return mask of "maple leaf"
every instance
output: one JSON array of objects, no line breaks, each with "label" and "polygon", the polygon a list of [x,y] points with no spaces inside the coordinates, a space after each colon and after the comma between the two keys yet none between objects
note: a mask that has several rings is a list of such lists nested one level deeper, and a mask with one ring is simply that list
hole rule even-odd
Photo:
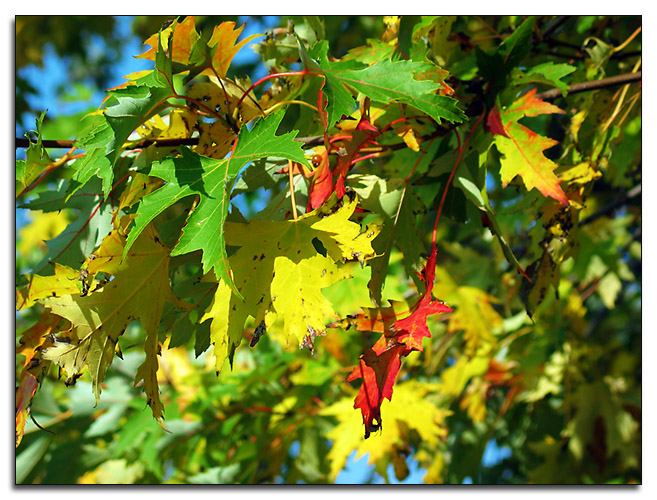
[{"label": "maple leaf", "polygon": [[525,116],[537,116],[541,114],[564,113],[561,109],[551,104],[535,98],[536,89],[534,88],[518,100],[506,110],[499,113],[499,121],[494,113],[489,114],[489,125],[492,125],[491,130],[495,135],[495,143],[498,150],[502,154],[500,172],[503,188],[517,175],[521,177],[525,186],[529,190],[536,188],[545,196],[551,197],[568,206],[568,199],[559,185],[559,178],[553,173],[557,165],[544,155],[543,151],[557,144],[557,141],[541,136],[516,121]]},{"label": "maple leaf", "polygon": [[187,196],[200,195],[200,200],[197,206],[191,211],[180,238],[172,253],[178,255],[198,250],[203,250],[202,263],[205,274],[213,268],[217,276],[232,286],[232,280],[225,247],[224,224],[228,213],[231,189],[237,175],[248,162],[270,156],[286,158],[307,165],[301,143],[293,141],[297,131],[276,136],[275,132],[285,113],[277,113],[258,121],[251,131],[243,125],[237,140],[237,145],[229,158],[213,159],[193,153],[187,148],[181,148],[183,157],[170,159],[152,164],[149,174],[165,180],[166,184],[141,200],[134,223],[127,240],[126,253],[145,227],[164,210]]},{"label": "maple leaf", "polygon": [[[260,34],[253,34],[242,40],[238,44],[237,40],[244,28],[244,24],[235,30],[236,23],[230,21],[226,21],[214,27],[210,40],[205,43],[196,30],[195,16],[188,16],[180,22],[175,21],[169,26],[145,40],[144,44],[151,47],[137,58],[156,60],[159,50],[170,52],[172,62],[179,65],[176,72],[181,72],[193,67],[197,75],[200,67],[200,74],[224,77],[233,59],[239,50],[249,42],[264,35]],[[159,43],[163,49],[157,49]]]},{"label": "maple leaf", "polygon": [[57,263],[53,263],[54,275],[49,276],[33,275],[25,275],[30,283],[16,291],[16,309],[19,310],[32,306],[36,301],[47,297],[54,296],[60,297],[64,295],[68,295],[80,293],[81,289],[79,280],[80,276],[80,271]]},{"label": "maple leaf", "polygon": [[393,344],[389,347],[383,335],[372,349],[366,349],[359,361],[359,365],[354,368],[346,381],[362,379],[362,384],[354,402],[353,408],[360,408],[363,416],[363,422],[365,426],[365,439],[369,437],[372,431],[378,430],[382,427],[381,406],[384,397],[392,401],[393,386],[401,365],[401,358],[404,346],[397,344]]},{"label": "maple leaf", "polygon": [[414,75],[429,72],[433,69],[433,64],[413,61],[397,61],[383,60],[371,66],[364,66],[356,61],[329,62],[327,54],[329,45],[325,42],[318,42],[309,55],[313,58],[312,70],[321,74],[326,81],[322,90],[326,94],[328,101],[326,108],[328,129],[343,115],[350,115],[354,102],[354,98],[344,85],[348,85],[375,101],[387,103],[393,101],[404,102],[431,116],[436,122],[441,123],[443,119],[453,122],[462,122],[466,116],[458,107],[455,99],[435,93],[442,88],[441,84],[428,80],[415,80]]},{"label": "maple leaf", "polygon": [[[214,53],[212,60],[213,67],[221,77],[225,76],[232,61],[232,60],[240,49],[249,42],[264,35],[260,34],[255,34],[251,35],[237,43],[238,38],[245,26],[243,25],[235,30],[235,22],[226,21],[215,27],[212,35],[208,43]],[[202,74],[214,74],[209,70]]]},{"label": "maple leaf", "polygon": [[43,352],[44,359],[51,360],[63,368],[69,377],[73,377],[87,365],[92,379],[92,386],[97,402],[100,396],[101,387],[106,371],[113,359],[118,340],[130,322],[139,319],[147,334],[145,347],[146,359],[138,371],[135,383],[144,378],[144,389],[155,418],[162,424],[164,407],[159,397],[156,378],[157,366],[157,333],[164,302],[170,302],[179,307],[185,306],[172,293],[169,282],[169,249],[161,243],[152,226],[148,226],[122,262],[125,239],[116,231],[112,231],[105,239],[98,250],[99,257],[90,261],[88,265],[95,272],[103,271],[113,275],[114,279],[85,297],[77,296],[50,297],[43,300],[44,306],[73,323],[71,329],[59,334],[58,340]]},{"label": "maple leaf", "polygon": [[[341,200],[334,199],[317,210],[307,213],[296,220],[278,221],[254,220],[246,224],[226,222],[226,243],[239,249],[229,258],[236,289],[244,300],[224,284],[219,283],[213,302],[200,321],[211,319],[211,339],[215,346],[216,370],[220,371],[227,356],[231,357],[243,334],[245,321],[250,316],[254,317],[255,323],[265,329],[271,327],[278,315],[282,318],[288,343],[312,348],[313,337],[324,334],[327,325],[337,318],[330,302],[322,295],[321,290],[349,276],[340,263],[347,261],[357,261],[362,263],[375,256],[370,241],[378,235],[379,227],[369,225],[363,230],[360,225],[349,220],[356,207],[357,199],[346,196]],[[325,254],[319,253],[314,244],[315,239],[325,248]]]},{"label": "maple leaf", "polygon": [[[143,44],[150,45],[150,49],[140,55],[134,57],[155,61],[158,48],[158,43],[162,43],[162,49],[166,51],[170,52],[172,61],[181,64],[188,64],[193,46],[199,40],[199,35],[196,30],[194,16],[187,16],[182,22],[175,21],[163,30],[150,36]],[[168,49],[171,44],[171,50]]]},{"label": "maple leaf", "polygon": [[39,380],[47,368],[47,363],[43,363],[40,354],[37,349],[46,341],[46,336],[50,334],[61,321],[61,317],[51,314],[44,314],[39,319],[37,323],[22,334],[15,354],[24,356],[23,366],[16,391],[16,422],[15,426],[16,432],[16,447],[18,447],[24,434],[24,429],[32,400],[38,388]]},{"label": "maple leaf", "polygon": [[[440,301],[433,299],[431,294],[435,277],[436,253],[434,248],[422,271],[418,274],[425,285],[425,291],[406,317],[395,320],[391,327],[382,335],[372,349],[368,349],[360,358],[359,365],[352,372],[347,380],[351,381],[361,377],[362,383],[354,403],[354,408],[360,408],[365,428],[365,438],[369,437],[371,431],[382,427],[381,406],[384,398],[391,400],[395,380],[399,370],[401,357],[407,356],[411,351],[423,351],[422,338],[431,337],[427,324],[428,315],[451,312],[451,308]],[[391,308],[383,308],[380,314],[382,322],[390,321],[391,312],[395,310]],[[378,315],[374,314],[375,323]],[[373,311],[370,310],[370,319]]]},{"label": "maple leaf", "polygon": [[354,415],[351,398],[345,398],[321,410],[320,414],[324,416],[335,416],[339,424],[328,433],[327,438],[333,442],[327,457],[330,463],[330,476],[333,480],[344,467],[348,457],[356,450],[356,459],[368,453],[368,464],[376,464],[387,455],[397,455],[397,444],[406,441],[405,435],[409,428],[418,433],[422,441],[433,447],[448,434],[445,420],[452,412],[435,404],[424,396],[436,389],[433,385],[413,381],[406,381],[397,386],[394,401],[384,402],[383,407],[391,422],[375,440],[367,440],[359,430],[362,425],[361,420]]},{"label": "maple leaf", "polygon": [[171,61],[159,44],[155,60],[157,65],[154,70],[121,86],[108,90],[108,105],[101,115],[96,115],[87,133],[75,144],[78,148],[86,150],[86,154],[74,164],[75,171],[67,192],[67,199],[94,177],[102,179],[103,196],[107,198],[112,188],[114,173],[113,167],[118,159],[123,146],[135,129],[168,106],[168,99],[176,95],[171,85],[172,79]]},{"label": "maple leaf", "polygon": [[558,64],[550,61],[533,67],[524,72],[516,67],[512,72],[511,76],[514,84],[524,86],[530,83],[540,83],[552,85],[560,89],[564,97],[567,93],[568,85],[560,80],[564,77],[577,70],[575,67],[567,64]]}]

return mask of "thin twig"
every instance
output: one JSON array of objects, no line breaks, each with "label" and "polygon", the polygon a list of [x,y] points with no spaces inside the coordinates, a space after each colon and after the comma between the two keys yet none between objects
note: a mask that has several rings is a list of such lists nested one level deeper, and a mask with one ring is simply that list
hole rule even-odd
[{"label": "thin twig", "polygon": [[596,212],[581,220],[579,224],[580,227],[586,225],[603,216],[608,215],[624,205],[630,200],[641,194],[641,184],[638,185],[617,197],[614,201]]},{"label": "thin twig", "polygon": [[[575,84],[569,87],[567,91],[569,95],[576,93],[627,84],[639,81],[641,81],[642,72],[639,71],[634,73],[628,73],[593,81],[589,81]],[[536,94],[536,98],[544,100],[553,99],[562,95],[561,90],[556,88],[540,93]]]}]

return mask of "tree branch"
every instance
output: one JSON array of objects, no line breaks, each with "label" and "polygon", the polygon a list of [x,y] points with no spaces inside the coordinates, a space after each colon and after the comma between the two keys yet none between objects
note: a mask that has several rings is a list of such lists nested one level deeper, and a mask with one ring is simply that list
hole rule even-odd
[{"label": "tree branch", "polygon": [[619,208],[626,204],[630,200],[641,194],[641,184],[639,184],[626,192],[621,194],[616,200],[590,215],[580,221],[579,226],[586,225],[603,216],[609,215]]},{"label": "tree branch", "polygon": [[[193,146],[199,144],[199,138],[178,138],[176,139],[144,140],[128,145],[126,149],[131,150],[144,148],[153,145],[157,147],[174,147],[182,145]],[[76,142],[75,140],[41,140],[42,144],[44,148],[70,148],[74,146]],[[323,134],[318,136],[300,137],[294,139],[295,141],[303,143],[305,147],[310,147],[323,144],[324,140]],[[428,135],[420,138],[424,140],[429,140],[446,135],[455,125],[451,124],[448,126],[438,126],[436,130]],[[15,149],[30,147],[28,138],[15,138]],[[381,146],[382,150],[388,149],[393,150],[403,149],[408,147],[406,143],[402,142],[395,144]]]},{"label": "tree branch", "polygon": [[[589,81],[575,84],[569,87],[568,91],[568,95],[576,93],[627,84],[639,81],[641,81],[641,71],[634,73],[628,73],[593,81]],[[544,100],[553,99],[562,95],[561,90],[555,88],[538,94],[534,97]]]}]

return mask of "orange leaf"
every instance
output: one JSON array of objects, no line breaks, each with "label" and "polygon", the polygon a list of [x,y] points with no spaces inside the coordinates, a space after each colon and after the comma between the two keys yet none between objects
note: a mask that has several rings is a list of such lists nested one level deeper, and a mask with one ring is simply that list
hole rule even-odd
[{"label": "orange leaf", "polygon": [[545,102],[540,99],[535,97],[536,91],[535,87],[516,101],[503,113],[508,120],[512,114],[518,113],[522,116],[528,116],[532,117],[544,114],[564,114],[565,111],[552,104]]},{"label": "orange leaf", "polygon": [[[250,41],[258,37],[263,36],[262,34],[255,34],[248,37],[236,44],[237,40],[243,29],[244,25],[234,30],[235,23],[227,21],[215,27],[211,38],[208,44],[211,48],[215,48],[215,54],[212,62],[214,68],[221,77],[225,76],[232,61],[237,52],[246,44]],[[211,75],[213,71],[207,70],[201,74]]]},{"label": "orange leaf", "polygon": [[553,140],[539,135],[517,122],[525,116],[533,117],[543,114],[564,114],[563,110],[553,105],[535,97],[536,89],[534,88],[521,97],[500,114],[499,125],[495,113],[495,107],[491,112],[488,119],[488,124],[495,136],[495,141],[498,151],[502,154],[500,174],[504,188],[517,174],[521,177],[527,189],[537,188],[544,196],[551,197],[565,205],[569,204],[568,199],[559,185],[559,180],[554,172],[557,165],[544,155],[542,152],[558,143]]},{"label": "orange leaf", "polygon": [[516,122],[510,122],[504,127],[509,134],[509,139],[500,135],[495,135],[495,143],[498,150],[502,155],[500,172],[503,188],[517,175],[521,177],[528,191],[535,187],[545,196],[551,197],[565,205],[568,205],[568,199],[559,185],[559,178],[553,173],[557,165],[544,155],[543,151],[555,145],[557,141],[541,136]]},{"label": "orange leaf", "polygon": [[[193,16],[188,16],[183,21],[165,29],[161,32],[162,36],[162,45],[164,50],[168,50],[169,37],[173,28],[173,36],[171,53],[173,62],[185,64],[189,63],[189,59],[193,45],[198,40],[199,36],[195,28],[195,20]],[[151,49],[136,57],[154,61],[157,50],[159,33],[150,36],[144,43],[150,45]]]}]

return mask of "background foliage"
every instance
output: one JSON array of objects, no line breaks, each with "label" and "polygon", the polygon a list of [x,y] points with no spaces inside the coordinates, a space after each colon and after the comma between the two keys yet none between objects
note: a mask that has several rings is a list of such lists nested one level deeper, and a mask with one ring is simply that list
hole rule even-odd
[{"label": "background foliage", "polygon": [[[16,286],[17,483],[325,483],[335,481],[354,452],[374,466],[365,482],[422,480],[426,483],[641,483],[641,83],[568,93],[572,85],[638,71],[641,63],[641,18],[597,16],[305,17],[248,19],[268,34],[249,41],[240,53],[255,50],[258,59],[213,60],[214,75],[203,74],[199,59],[220,23],[242,19],[205,17],[181,18],[170,27],[190,35],[187,53],[165,57],[154,34],[170,19],[134,17],[130,28],[151,46],[149,73],[130,76],[138,85],[114,91],[100,115],[90,109],[53,116],[29,104],[39,91],[20,69],[41,62],[47,50],[65,56],[70,69],[63,99],[78,100],[108,86],[122,53],[113,18],[38,17],[17,17],[16,135],[30,115],[31,147],[17,151],[17,218],[29,209],[29,222],[17,229]],[[329,304],[336,316],[322,337],[295,330],[294,309],[280,309],[277,324],[250,295],[247,265],[266,247],[265,267],[276,243],[322,261],[322,267],[304,270],[321,287],[309,295],[317,311]],[[323,170],[329,162],[338,178],[344,149],[355,159],[369,124],[387,131],[376,140],[385,147],[344,170],[347,198],[340,204],[328,195],[339,188],[295,169],[295,205],[308,237],[282,236],[291,212],[288,160]],[[378,337],[401,338],[387,321],[365,323],[393,301],[395,324],[433,296],[452,310],[424,316],[431,338],[404,339],[399,372],[367,361],[367,353],[383,361]],[[89,311],[102,316],[116,300],[121,305],[111,349],[84,368],[61,355],[64,343],[94,327]],[[361,381],[350,375],[357,365],[393,379],[394,387],[365,380],[393,396],[379,399],[382,422],[367,421],[378,405],[357,404]],[[318,75],[285,75],[255,87],[252,103],[236,90],[267,74],[296,72],[310,68]],[[207,220],[209,206],[227,246],[215,243],[193,224]],[[343,242],[352,225],[376,233],[369,247]],[[77,148],[59,161],[67,149],[42,149],[40,139],[76,139]],[[140,139],[189,139],[193,145],[164,147],[135,145]],[[199,103],[240,111],[232,115],[204,113]],[[242,123],[253,123],[240,134],[231,164],[224,160]],[[446,185],[450,184],[434,241],[432,231]],[[219,183],[212,173],[224,167],[232,183]],[[322,150],[326,125],[336,150]],[[317,110],[319,88],[325,94],[326,117]],[[335,257],[349,244],[352,263]],[[196,64],[193,81],[178,72]],[[325,282],[329,267],[343,279]],[[222,303],[240,306],[236,313],[223,312]],[[258,108],[278,111],[260,120]],[[232,93],[217,93],[219,79]],[[320,216],[302,215],[321,205]],[[318,137],[301,144],[290,139]]]}]

